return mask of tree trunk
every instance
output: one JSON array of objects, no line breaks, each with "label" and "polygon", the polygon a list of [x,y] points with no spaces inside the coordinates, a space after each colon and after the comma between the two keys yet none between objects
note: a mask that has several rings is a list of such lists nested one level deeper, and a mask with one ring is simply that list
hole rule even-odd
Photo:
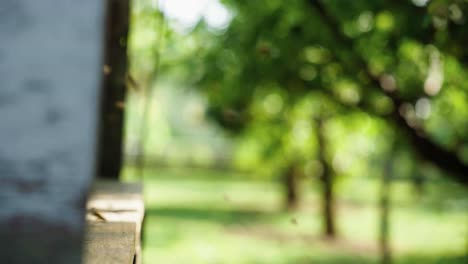
[{"label": "tree trunk", "polygon": [[127,38],[129,26],[129,0],[107,0],[107,7],[105,49],[105,53],[103,69],[104,73],[103,84],[102,101],[99,148],[98,171],[98,177],[114,179],[119,178],[120,171],[122,164],[122,150],[125,100],[126,90],[127,62]]},{"label": "tree trunk", "polygon": [[390,157],[393,156],[393,150],[392,150],[386,163],[382,175],[382,180],[380,194],[380,223],[379,244],[381,256],[381,264],[390,264],[392,261],[391,255],[390,240],[389,236],[390,232],[390,204],[391,180],[393,172],[393,159]]},{"label": "tree trunk", "polygon": [[334,195],[333,189],[334,181],[333,172],[326,158],[326,143],[324,135],[323,123],[323,119],[318,119],[317,122],[318,149],[318,156],[323,168],[321,177],[322,185],[322,205],[323,221],[325,236],[329,238],[336,238],[335,220]]},{"label": "tree trunk", "polygon": [[286,206],[288,210],[296,210],[299,204],[299,195],[298,174],[298,170],[296,165],[292,164],[286,170],[284,176],[284,184],[286,195]]},{"label": "tree trunk", "polygon": [[425,178],[424,177],[419,171],[415,171],[412,178],[412,182],[414,189],[414,194],[418,199],[421,198],[424,193]]}]

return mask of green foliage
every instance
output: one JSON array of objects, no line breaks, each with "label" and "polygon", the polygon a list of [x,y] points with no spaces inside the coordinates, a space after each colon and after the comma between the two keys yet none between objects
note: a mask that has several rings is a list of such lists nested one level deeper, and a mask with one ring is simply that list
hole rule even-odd
[{"label": "green foliage", "polygon": [[[211,33],[208,25],[201,23],[191,34],[204,37],[200,45],[207,43],[206,48],[198,48],[195,61],[201,65],[201,75],[196,84],[209,100],[208,114],[222,126],[247,142],[240,144],[241,166],[273,164],[279,167],[291,160],[298,159],[304,162],[314,158],[316,152],[314,119],[326,117],[330,123],[342,123],[329,130],[328,142],[335,147],[328,153],[331,162],[353,164],[343,174],[361,174],[371,170],[372,157],[378,155],[384,160],[387,139],[392,138],[406,144],[403,148],[413,149],[403,132],[392,133],[395,128],[394,115],[401,115],[407,124],[416,131],[423,130],[428,140],[454,153],[456,159],[468,143],[467,122],[468,103],[466,96],[468,91],[466,78],[467,54],[460,46],[468,41],[465,20],[467,5],[465,1],[349,1],[345,3],[341,0],[315,1],[222,1],[235,16],[224,32]],[[346,148],[355,150],[361,148],[365,155],[357,155]]]}]

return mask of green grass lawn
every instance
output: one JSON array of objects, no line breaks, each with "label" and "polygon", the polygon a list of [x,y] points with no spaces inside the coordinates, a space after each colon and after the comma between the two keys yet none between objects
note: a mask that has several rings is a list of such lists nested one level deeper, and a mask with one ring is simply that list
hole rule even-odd
[{"label": "green grass lawn", "polygon": [[[278,183],[247,180],[243,180],[234,173],[192,170],[151,170],[146,173],[145,182],[146,217],[144,231],[144,263],[189,264],[230,263],[234,264],[251,263],[276,263],[280,264],[321,263],[378,263],[378,252],[376,244],[378,225],[378,215],[375,206],[374,184],[368,184],[367,190],[359,191],[358,200],[352,200],[354,190],[353,186],[340,188],[340,197],[338,208],[338,223],[340,238],[335,241],[328,241],[321,236],[320,208],[317,195],[311,183],[304,184],[304,198],[301,208],[295,212],[283,212],[282,207],[282,198],[281,187]],[[396,263],[448,263],[468,263],[467,253],[468,213],[460,210],[433,210],[415,203],[405,204],[399,202],[394,208],[391,219],[392,241]]]}]

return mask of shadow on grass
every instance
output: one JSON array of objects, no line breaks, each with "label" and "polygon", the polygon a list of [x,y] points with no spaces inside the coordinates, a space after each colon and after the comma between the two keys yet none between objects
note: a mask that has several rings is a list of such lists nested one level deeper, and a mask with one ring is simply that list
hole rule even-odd
[{"label": "shadow on grass", "polygon": [[145,213],[147,217],[168,218],[175,218],[178,220],[206,221],[219,223],[224,225],[245,224],[271,219],[272,217],[276,217],[281,214],[269,211],[263,211],[256,209],[244,209],[204,208],[182,207],[160,207],[158,208],[149,208]]},{"label": "shadow on grass", "polygon": [[[272,218],[284,216],[284,213],[258,209],[219,208],[171,206],[150,208],[146,212],[146,216],[154,221],[161,219],[173,221],[196,221],[221,224],[229,227],[224,230],[230,234],[251,237],[255,239],[260,239],[279,242],[279,245],[286,245],[290,243],[300,246],[305,244],[316,250],[324,247],[328,249],[316,256],[300,257],[288,257],[273,263],[283,264],[287,264],[291,263],[298,264],[321,263],[320,264],[363,264],[380,263],[376,256],[378,253],[376,248],[359,245],[350,241],[348,242],[344,241],[328,242],[317,236],[296,233],[292,234],[262,225],[262,222],[269,222]],[[468,256],[437,256],[415,255],[408,255],[395,258],[394,264],[468,264]],[[170,229],[164,229],[169,231],[163,241],[159,246],[167,245],[170,239],[175,241],[182,239],[178,232],[169,232]],[[253,260],[247,263],[264,263],[266,262]],[[258,226],[253,226],[248,224],[261,224]]]},{"label": "shadow on grass", "polygon": [[398,264],[417,264],[421,263],[428,264],[467,264],[468,262],[468,255],[462,256],[422,256],[413,255],[409,256],[405,256],[399,259]]},{"label": "shadow on grass", "polygon": [[329,255],[331,256],[323,257],[309,257],[301,258],[289,259],[281,263],[282,264],[292,264],[290,263],[299,264],[316,264],[314,263],[323,264],[375,264],[379,263],[379,261],[371,258],[366,257],[344,256],[339,256]]},{"label": "shadow on grass", "polygon": [[[281,264],[287,264],[291,263],[300,264],[309,264],[313,263],[328,264],[362,264],[381,263],[378,259],[362,256],[342,256],[331,255],[324,257],[308,257],[292,259],[285,261]],[[464,256],[402,256],[393,261],[394,264],[464,264],[468,263],[468,257]]]}]

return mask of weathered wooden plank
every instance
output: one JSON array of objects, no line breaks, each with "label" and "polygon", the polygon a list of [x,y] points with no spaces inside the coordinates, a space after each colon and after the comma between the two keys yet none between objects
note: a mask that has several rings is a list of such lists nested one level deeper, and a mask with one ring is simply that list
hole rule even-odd
[{"label": "weathered wooden plank", "polygon": [[140,263],[141,239],[141,233],[144,214],[144,206],[142,185],[138,183],[123,183],[112,181],[101,181],[94,183],[92,189],[87,205],[88,212],[87,217],[88,222],[101,222],[124,223],[132,223],[135,225],[134,234],[136,239],[133,248],[137,257],[135,263]]},{"label": "weathered wooden plank", "polygon": [[86,195],[94,170],[100,78],[102,73],[102,38],[104,14],[104,1],[86,0],[79,1],[63,0],[1,0],[0,5],[0,160],[0,233],[0,263],[80,263]]},{"label": "weathered wooden plank", "polygon": [[108,221],[116,220],[114,221],[131,221],[140,225],[144,216],[144,205],[142,185],[138,183],[123,183],[112,181],[99,181],[94,183],[87,203],[87,210],[97,210],[99,213],[108,217]]},{"label": "weathered wooden plank", "polygon": [[88,264],[132,264],[135,256],[135,223],[129,222],[96,222],[90,221],[87,225],[84,247],[84,259],[83,263]]}]

